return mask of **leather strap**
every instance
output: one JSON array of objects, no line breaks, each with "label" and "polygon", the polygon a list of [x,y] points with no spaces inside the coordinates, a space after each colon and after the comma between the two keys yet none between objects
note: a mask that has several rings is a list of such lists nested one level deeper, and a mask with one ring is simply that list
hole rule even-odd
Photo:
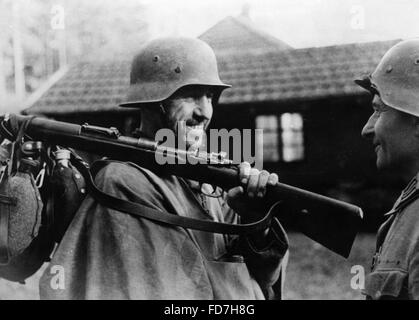
[{"label": "leather strap", "polygon": [[[89,168],[78,158],[74,159],[73,164],[83,176],[86,182],[86,186],[91,196],[101,204],[115,210],[129,214],[136,217],[141,217],[150,220],[176,226],[214,233],[227,234],[246,235],[262,231],[270,227],[273,213],[273,210],[269,210],[267,214],[260,220],[256,222],[247,224],[233,224],[214,222],[190,218],[184,217],[166,212],[157,210],[144,205],[115,197],[102,191],[96,186]],[[116,162],[107,160],[108,161],[101,161],[103,166],[111,162]]]},{"label": "leather strap", "polygon": [[16,197],[11,197],[6,195],[0,194],[0,203],[3,204],[16,206],[18,201]]},{"label": "leather strap", "polygon": [[[15,204],[16,199],[12,198],[2,195],[2,200],[0,203],[0,265],[5,265],[9,263],[10,259],[8,244],[9,228],[9,224],[10,206]],[[7,194],[7,182],[3,180],[0,187],[1,192]]]},{"label": "leather strap", "polygon": [[32,117],[25,121],[20,127],[15,140],[12,146],[12,152],[9,167],[9,175],[11,175],[17,171],[19,163],[20,153],[20,148],[23,142],[23,139],[25,135],[25,132],[27,128],[30,123],[35,117],[36,116],[32,116]]}]

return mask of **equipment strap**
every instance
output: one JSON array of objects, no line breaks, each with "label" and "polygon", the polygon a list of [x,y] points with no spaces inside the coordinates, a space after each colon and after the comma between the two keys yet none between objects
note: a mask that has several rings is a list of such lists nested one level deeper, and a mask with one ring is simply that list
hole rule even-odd
[{"label": "equipment strap", "polygon": [[[232,224],[207,221],[185,217],[154,209],[144,205],[121,199],[100,190],[95,183],[87,164],[77,157],[73,158],[73,164],[84,177],[89,194],[97,201],[101,204],[112,209],[129,214],[136,217],[141,217],[150,220],[176,226],[214,233],[226,234],[247,235],[265,230],[270,226],[273,214],[273,206],[262,219],[253,223],[245,224]],[[102,166],[114,161],[104,160]]]},{"label": "equipment strap", "polygon": [[[1,195],[2,201],[0,201],[0,265],[4,265],[9,263],[10,259],[8,243],[9,231],[8,225],[9,225],[10,206],[16,205],[16,199],[9,197],[5,195]],[[8,188],[6,181],[2,181],[0,187],[0,192],[7,194]]]}]

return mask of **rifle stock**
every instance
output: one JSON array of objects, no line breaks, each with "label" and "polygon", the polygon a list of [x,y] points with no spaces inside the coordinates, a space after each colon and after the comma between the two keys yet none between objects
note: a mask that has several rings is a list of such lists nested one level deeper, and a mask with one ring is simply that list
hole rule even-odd
[{"label": "rifle stock", "polygon": [[[232,166],[222,166],[215,164],[196,164],[168,165],[162,166],[157,164],[155,160],[155,152],[159,151],[157,143],[153,141],[117,135],[116,130],[91,126],[73,124],[36,117],[16,115],[11,115],[11,119],[19,124],[31,119],[26,132],[32,139],[44,141],[49,143],[107,156],[117,160],[130,161],[155,171],[163,171],[179,176],[215,185],[227,189],[240,185],[237,168]],[[276,216],[280,221],[288,225],[292,225],[308,237],[336,253],[346,258],[348,257],[362,218],[362,210],[358,207],[351,204],[281,183],[268,187],[264,200],[268,204],[273,204],[279,201],[283,201],[287,207],[292,208]]]}]

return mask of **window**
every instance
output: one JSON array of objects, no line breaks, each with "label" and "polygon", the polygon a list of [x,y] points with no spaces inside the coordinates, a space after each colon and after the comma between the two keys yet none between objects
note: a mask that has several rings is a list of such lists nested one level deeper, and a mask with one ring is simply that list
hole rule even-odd
[{"label": "window", "polygon": [[283,161],[287,162],[291,162],[300,160],[304,159],[304,148],[303,125],[303,120],[301,114],[295,113],[285,113],[281,115],[282,141],[282,155]]},{"label": "window", "polygon": [[256,135],[256,146],[257,150],[256,155],[257,157],[263,154],[263,162],[274,162],[280,160],[278,146],[279,146],[278,123],[278,117],[274,115],[261,115],[256,118],[256,129],[263,129],[263,135]]},{"label": "window", "polygon": [[285,113],[279,116],[273,115],[261,115],[256,117],[256,129],[263,129],[263,135],[256,135],[256,147],[257,149],[256,156],[263,155],[263,162],[275,162],[281,160],[285,162],[292,162],[304,159],[304,144],[303,119],[300,113]]}]

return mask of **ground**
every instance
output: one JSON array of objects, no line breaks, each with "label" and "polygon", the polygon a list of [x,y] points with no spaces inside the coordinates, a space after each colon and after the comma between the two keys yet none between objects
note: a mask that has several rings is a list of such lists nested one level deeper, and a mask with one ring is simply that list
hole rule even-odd
[{"label": "ground", "polygon": [[[360,283],[356,281],[359,273],[351,273],[351,269],[355,266],[362,266],[367,275],[369,271],[375,247],[375,235],[369,234],[359,234],[354,244],[349,258],[345,259],[333,253],[300,234],[290,234],[290,258],[286,276],[285,289],[285,294],[284,298],[290,300],[302,299],[335,300],[354,300],[365,299],[360,290],[351,288],[351,282],[352,278],[355,285]],[[359,269],[355,267],[354,271]]]},{"label": "ground", "polygon": [[[357,237],[350,256],[347,260],[331,252],[302,235],[298,233],[289,233],[290,245],[290,258],[286,276],[285,289],[285,299],[292,300],[300,299],[341,300],[364,299],[359,290],[351,288],[351,279],[360,274],[355,274],[351,273],[351,268],[356,265],[364,267],[365,272],[368,273],[370,264],[374,249],[375,236],[370,234],[361,234]],[[0,299],[39,299],[38,288],[38,282],[41,272],[39,272],[27,280],[25,285],[18,284],[10,282],[4,280],[0,280]]]}]

